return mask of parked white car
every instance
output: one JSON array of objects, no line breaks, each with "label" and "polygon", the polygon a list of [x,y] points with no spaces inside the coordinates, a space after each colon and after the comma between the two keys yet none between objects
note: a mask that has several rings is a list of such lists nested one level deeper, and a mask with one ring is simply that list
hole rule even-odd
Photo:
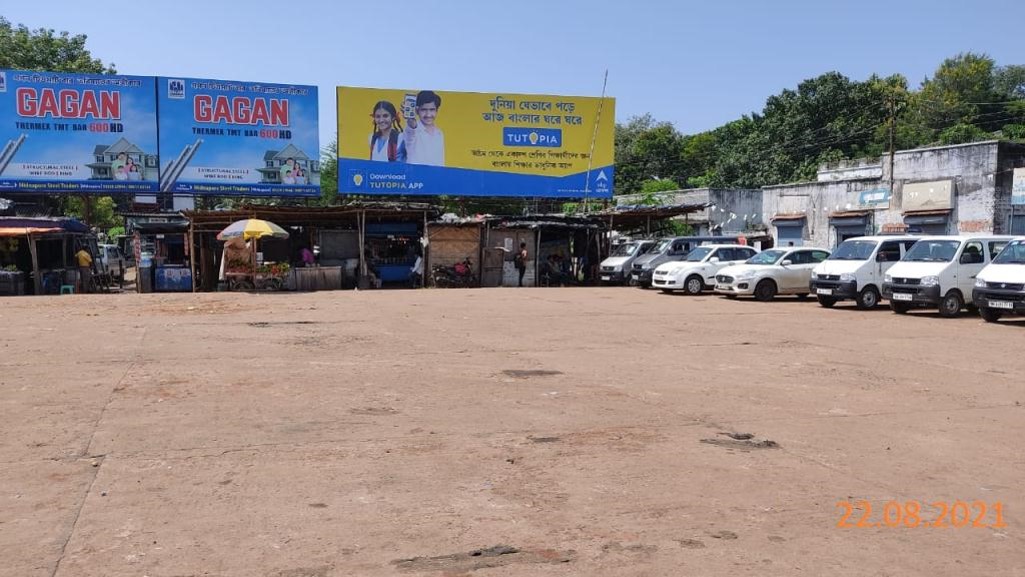
[{"label": "parked white car", "polygon": [[900,262],[890,268],[884,278],[883,296],[890,301],[891,310],[899,314],[906,313],[915,307],[937,307],[943,317],[956,317],[965,305],[967,295],[971,295],[978,273],[1015,237],[995,235],[966,235],[962,236],[930,236],[920,238]]},{"label": "parked white car", "polygon": [[657,267],[653,274],[652,286],[668,293],[678,290],[683,290],[692,295],[700,294],[704,289],[714,287],[716,274],[725,267],[743,263],[758,253],[753,247],[735,244],[710,244],[697,247],[690,252],[684,260],[665,263]]},{"label": "parked white car", "polygon": [[1025,238],[1019,238],[1010,242],[976,277],[973,292],[973,301],[983,319],[989,322],[995,322],[1005,315],[1025,315]]},{"label": "parked white car", "polygon": [[822,307],[831,307],[841,300],[854,300],[858,309],[872,309],[878,305],[885,273],[904,256],[920,237],[908,236],[866,236],[848,239],[841,243],[825,261],[816,266],[811,275],[810,289]]},{"label": "parked white car", "polygon": [[809,285],[812,269],[831,255],[829,250],[810,247],[790,247],[766,250],[749,259],[743,264],[727,267],[721,270],[716,276],[715,292],[731,298],[746,295],[753,295],[758,301],[771,301],[776,295],[792,294],[805,299],[810,291]]},{"label": "parked white car", "polygon": [[99,271],[103,274],[108,274],[110,279],[123,285],[125,275],[126,267],[125,259],[117,245],[109,244],[98,244],[99,258],[97,263]]}]

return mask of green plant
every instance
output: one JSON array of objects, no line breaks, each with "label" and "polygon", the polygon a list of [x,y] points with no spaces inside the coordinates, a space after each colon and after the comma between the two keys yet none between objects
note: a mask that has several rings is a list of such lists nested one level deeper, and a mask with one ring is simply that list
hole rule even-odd
[{"label": "green plant", "polygon": [[229,272],[252,272],[253,268],[252,262],[248,259],[236,257],[231,257],[228,261],[226,269]]},{"label": "green plant", "polygon": [[2,270],[6,272],[18,272],[21,270],[15,265],[11,264],[4,267]]}]

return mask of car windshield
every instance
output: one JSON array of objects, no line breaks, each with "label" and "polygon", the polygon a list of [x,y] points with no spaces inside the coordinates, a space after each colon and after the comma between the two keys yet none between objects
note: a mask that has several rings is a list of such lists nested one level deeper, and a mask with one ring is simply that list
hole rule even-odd
[{"label": "car windshield", "polygon": [[878,243],[875,241],[849,240],[843,242],[827,260],[837,260],[864,261],[869,259]]},{"label": "car windshield", "polygon": [[782,258],[787,251],[783,250],[767,250],[756,255],[747,260],[745,264],[766,265],[774,264]]},{"label": "car windshield", "polygon": [[709,254],[714,249],[707,247],[699,247],[692,250],[686,257],[685,261],[690,262],[699,262],[703,260],[705,256]]},{"label": "car windshield", "polygon": [[960,241],[954,240],[920,240],[908,251],[903,260],[913,262],[948,262],[952,261],[960,244]]},{"label": "car windshield", "polygon": [[649,250],[647,254],[658,254],[662,252],[671,244],[672,240],[670,239],[665,239],[658,242],[656,246]]},{"label": "car windshield", "polygon": [[993,261],[994,264],[1025,264],[1025,241],[1016,241],[1008,244]]},{"label": "car windshield", "polygon": [[634,243],[626,243],[618,246],[613,252],[611,256],[616,257],[622,257],[631,256],[635,254],[640,244]]}]

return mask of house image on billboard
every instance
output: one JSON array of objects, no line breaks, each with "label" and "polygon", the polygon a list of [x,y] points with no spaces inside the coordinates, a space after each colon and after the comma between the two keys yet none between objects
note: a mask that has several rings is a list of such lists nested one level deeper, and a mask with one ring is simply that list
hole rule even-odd
[{"label": "house image on billboard", "polygon": [[279,151],[271,150],[267,151],[264,156],[265,166],[257,169],[261,174],[261,184],[283,184],[282,177],[282,167],[287,165],[288,159],[293,159],[294,165],[298,165],[307,174],[307,181],[302,184],[320,185],[320,160],[312,159],[303,151],[290,142],[286,147]]},{"label": "house image on billboard", "polygon": [[158,172],[159,164],[157,154],[147,154],[137,146],[124,138],[121,138],[111,145],[96,145],[93,154],[95,158],[94,162],[87,164],[92,172],[89,180],[114,180],[115,176],[112,170],[112,166],[122,153],[138,167],[139,177],[132,177],[131,180],[158,180]]}]

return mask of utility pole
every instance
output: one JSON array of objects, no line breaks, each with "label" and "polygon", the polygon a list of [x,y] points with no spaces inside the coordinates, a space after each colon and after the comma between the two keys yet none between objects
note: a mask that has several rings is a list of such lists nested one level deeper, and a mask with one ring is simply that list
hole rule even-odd
[{"label": "utility pole", "polygon": [[895,112],[896,108],[895,97],[895,92],[891,90],[889,96],[889,150],[890,154],[889,161],[889,187],[892,200],[894,193],[894,168],[895,146]]},{"label": "utility pole", "polygon": [[83,196],[83,217],[86,225],[91,227],[93,219],[93,210],[92,197],[88,194]]}]

